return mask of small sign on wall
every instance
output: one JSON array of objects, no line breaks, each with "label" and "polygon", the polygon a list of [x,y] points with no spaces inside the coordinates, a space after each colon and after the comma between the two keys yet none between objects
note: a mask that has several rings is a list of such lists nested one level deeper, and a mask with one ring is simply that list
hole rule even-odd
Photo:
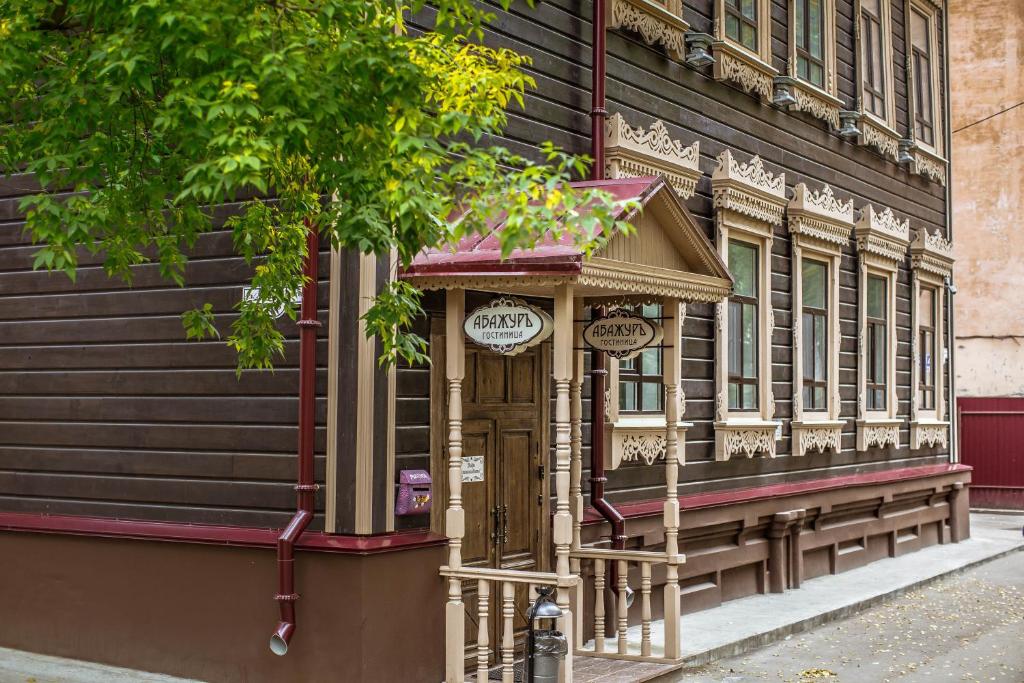
[{"label": "small sign on wall", "polygon": [[619,359],[628,359],[637,355],[644,349],[659,344],[663,337],[663,330],[661,325],[652,320],[623,309],[615,309],[606,316],[592,320],[583,330],[583,339],[588,346],[607,353],[611,357]]},{"label": "small sign on wall", "polygon": [[550,336],[553,330],[553,321],[546,312],[521,300],[510,297],[502,297],[493,300],[487,304],[476,309],[466,317],[463,328],[466,335],[471,341],[492,351],[505,355],[515,355],[542,342]]},{"label": "small sign on wall", "polygon": [[464,456],[462,459],[462,483],[484,482],[484,474],[484,456]]}]

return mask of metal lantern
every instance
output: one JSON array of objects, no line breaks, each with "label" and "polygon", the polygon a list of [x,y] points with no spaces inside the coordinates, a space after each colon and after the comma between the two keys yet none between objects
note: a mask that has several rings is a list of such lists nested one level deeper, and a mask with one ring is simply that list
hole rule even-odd
[{"label": "metal lantern", "polygon": [[777,76],[774,80],[774,95],[772,101],[773,104],[781,108],[786,108],[797,103],[797,100],[791,91],[791,87],[794,82],[794,79],[784,76]]},{"label": "metal lantern", "polygon": [[861,133],[857,126],[857,124],[861,117],[861,113],[857,111],[848,111],[844,110],[839,112],[841,127],[839,131],[839,136],[845,139],[853,139],[859,137]]},{"label": "metal lantern", "polygon": [[701,68],[712,64],[716,61],[709,51],[714,38],[710,35],[706,33],[687,31],[684,37],[688,50],[684,61],[686,65],[692,68]]}]

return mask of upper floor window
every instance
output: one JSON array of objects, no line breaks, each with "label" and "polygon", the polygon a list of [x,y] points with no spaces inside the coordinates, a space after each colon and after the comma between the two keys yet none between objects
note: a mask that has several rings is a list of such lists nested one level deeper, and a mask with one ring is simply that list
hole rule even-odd
[{"label": "upper floor window", "polygon": [[867,411],[883,411],[887,408],[888,314],[888,282],[886,277],[875,275],[868,275],[866,297],[866,324],[867,332],[865,361],[866,369]]},{"label": "upper floor window", "polygon": [[890,11],[889,0],[860,0],[860,46],[861,70],[860,87],[863,110],[889,125],[893,123],[894,114]]},{"label": "upper floor window", "polygon": [[804,410],[811,412],[827,411],[828,407],[828,355],[829,351],[828,328],[828,265],[823,262],[810,259],[802,259],[802,350],[803,394]]},{"label": "upper floor window", "polygon": [[757,53],[759,44],[758,35],[759,26],[758,7],[756,0],[725,0],[725,28],[727,37],[751,51]]},{"label": "upper floor window", "polygon": [[798,77],[820,88],[825,88],[825,38],[826,32],[824,0],[795,0],[795,44]]},{"label": "upper floor window", "polygon": [[[619,389],[619,409],[620,413],[639,414],[660,414],[664,412],[663,397],[663,348],[649,348],[632,358],[619,360],[618,365]],[[660,305],[644,305],[641,309],[641,315],[650,318],[661,318],[661,309]]]},{"label": "upper floor window", "polygon": [[735,281],[734,294],[728,302],[729,330],[728,353],[729,357],[728,380],[728,401],[730,410],[750,411],[758,409],[758,299],[758,246],[747,242],[729,241],[728,264]]},{"label": "upper floor window", "polygon": [[930,411],[935,409],[936,366],[935,360],[936,356],[936,292],[934,288],[928,287],[921,287],[919,295],[918,324],[919,347],[918,390],[918,408]]},{"label": "upper floor window", "polygon": [[910,31],[911,57],[910,62],[913,93],[913,112],[914,136],[917,141],[931,147],[936,147],[936,117],[935,86],[937,79],[937,65],[935,57],[934,15],[914,4],[910,9]]}]

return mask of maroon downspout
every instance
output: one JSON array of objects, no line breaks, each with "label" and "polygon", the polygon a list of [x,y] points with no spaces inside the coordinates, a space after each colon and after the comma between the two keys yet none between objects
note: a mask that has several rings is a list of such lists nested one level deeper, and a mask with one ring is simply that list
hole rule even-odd
[{"label": "maroon downspout", "polygon": [[275,598],[279,603],[281,619],[270,640],[270,649],[277,655],[285,655],[296,628],[296,616],[295,603],[300,596],[295,592],[294,561],[294,545],[314,517],[314,499],[317,488],[314,479],[316,335],[320,324],[317,318],[317,290],[319,243],[317,232],[307,219],[307,253],[304,271],[306,280],[303,287],[299,322],[300,348],[298,471],[296,513],[277,539],[277,551],[279,582],[278,592]]},{"label": "maroon downspout", "polygon": [[[594,349],[591,353],[591,506],[608,521],[612,529],[611,542],[613,549],[625,550],[626,537],[624,516],[605,498],[605,484],[607,480],[605,473],[604,448],[605,416],[605,389],[607,373],[604,353]],[[591,180],[603,180],[605,168],[605,123],[608,113],[605,107],[606,56],[605,0],[594,0],[592,23],[592,67],[591,154],[593,161]],[[618,562],[610,562],[610,582],[613,592],[618,592]],[[604,312],[602,307],[598,312],[602,316]]]}]

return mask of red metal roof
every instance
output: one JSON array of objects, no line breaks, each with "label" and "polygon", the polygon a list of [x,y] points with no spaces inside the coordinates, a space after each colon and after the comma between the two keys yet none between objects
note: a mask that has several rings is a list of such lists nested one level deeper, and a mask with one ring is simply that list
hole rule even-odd
[{"label": "red metal roof", "polygon": [[[573,234],[563,234],[559,239],[549,236],[543,237],[533,249],[515,249],[507,259],[501,259],[499,233],[504,229],[504,223],[499,220],[488,235],[474,235],[461,241],[455,250],[425,249],[399,275],[403,278],[476,275],[513,276],[564,274],[576,274],[582,271],[583,252],[574,244]],[[657,177],[639,177],[608,180],[572,182],[569,186],[575,189],[599,188],[607,192],[617,201],[637,200],[643,205],[657,191],[666,186],[664,179]]]}]

